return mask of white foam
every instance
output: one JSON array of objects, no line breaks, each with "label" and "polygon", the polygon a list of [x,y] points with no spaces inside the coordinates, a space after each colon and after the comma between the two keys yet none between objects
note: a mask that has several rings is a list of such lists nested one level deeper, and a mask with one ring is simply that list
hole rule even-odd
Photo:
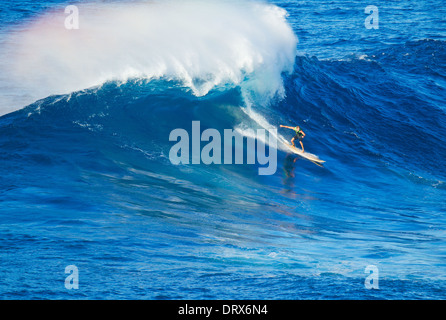
[{"label": "white foam", "polygon": [[[278,128],[270,123],[264,116],[254,110],[250,105],[241,109],[248,115],[248,117],[251,119],[259,126],[267,130],[269,135],[271,135],[276,139],[277,143],[277,148],[283,151],[288,151],[288,147],[285,145],[289,143],[285,137],[278,132]],[[250,137],[250,133],[249,126],[246,126],[246,128],[241,124],[236,128],[239,133],[245,136]],[[263,143],[268,144],[268,141],[262,141]]]},{"label": "white foam", "polygon": [[125,80],[136,77],[148,79],[165,78],[179,81],[192,90],[195,95],[203,96],[216,87],[242,85],[244,90],[260,100],[283,94],[282,72],[292,72],[296,50],[297,39],[286,20],[286,11],[274,5],[251,1],[171,0],[167,1],[79,4],[79,30],[66,30],[64,22],[67,15],[63,10],[49,12],[27,26],[21,26],[21,31],[13,32],[0,53],[0,70],[4,77],[1,82],[8,83],[10,96],[7,102],[0,93],[0,114],[10,111],[12,102],[17,110],[24,102],[29,103],[52,94],[63,94],[102,84],[108,80]]}]

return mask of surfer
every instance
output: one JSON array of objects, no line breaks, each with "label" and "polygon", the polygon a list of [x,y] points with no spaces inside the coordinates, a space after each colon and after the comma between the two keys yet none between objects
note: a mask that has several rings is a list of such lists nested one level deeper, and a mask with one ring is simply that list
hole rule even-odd
[{"label": "surfer", "polygon": [[302,148],[302,152],[304,152],[304,147],[302,141],[302,140],[305,136],[305,134],[299,126],[293,127],[288,126],[280,125],[280,127],[287,128],[295,131],[296,134],[295,135],[291,140],[291,144],[295,147],[294,140],[298,140]]}]

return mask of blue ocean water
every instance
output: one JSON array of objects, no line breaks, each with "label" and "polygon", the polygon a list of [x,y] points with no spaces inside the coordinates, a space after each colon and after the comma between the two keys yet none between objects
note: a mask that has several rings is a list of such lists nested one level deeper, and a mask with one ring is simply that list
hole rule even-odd
[{"label": "blue ocean water", "polygon": [[[364,23],[368,15],[364,11],[368,3],[336,0],[322,1],[223,2],[218,0],[211,5],[199,1],[143,3],[144,8],[165,14],[161,20],[149,19],[146,26],[135,15],[137,2],[109,2],[16,1],[0,3],[1,82],[0,157],[0,298],[8,299],[446,299],[446,105],[446,9],[441,1],[373,1],[379,12],[379,29],[367,29]],[[268,125],[301,125],[306,134],[305,149],[326,161],[323,167],[278,149],[278,170],[273,176],[258,176],[257,165],[173,165],[169,159],[169,133],[176,128],[190,129],[193,120],[199,120],[203,128],[227,129]],[[65,37],[52,32],[51,14],[65,19],[64,8],[70,4],[80,5],[80,32],[86,30],[83,50],[73,54]],[[79,289],[66,289],[66,266],[78,267]],[[379,288],[366,289],[367,266],[376,266]],[[94,22],[83,25],[83,7],[98,11]],[[100,28],[112,17],[123,23],[118,29],[104,31]],[[299,40],[290,67],[288,49],[296,44],[289,31]],[[8,53],[18,49],[23,42],[25,51],[11,57]],[[278,132],[289,140],[293,134],[282,128]],[[117,6],[119,15],[106,11]],[[179,38],[174,35],[181,30],[187,30]],[[92,77],[101,72],[99,83]],[[11,71],[10,64],[23,67]]]}]

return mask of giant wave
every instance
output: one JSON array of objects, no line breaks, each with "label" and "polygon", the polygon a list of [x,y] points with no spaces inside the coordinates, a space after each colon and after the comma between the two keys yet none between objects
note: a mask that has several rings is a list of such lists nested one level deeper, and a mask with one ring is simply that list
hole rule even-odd
[{"label": "giant wave", "polygon": [[[21,294],[10,289],[26,274],[29,281],[23,294],[39,296],[46,287],[46,296],[67,297],[59,281],[38,282],[43,277],[50,281],[62,263],[78,263],[83,273],[82,292],[86,297],[213,298],[379,297],[386,298],[444,296],[444,219],[446,114],[444,110],[446,42],[428,39],[385,45],[358,55],[322,60],[312,56],[296,56],[297,40],[286,20],[286,12],[273,5],[249,2],[168,2],[114,4],[110,7],[97,3],[79,7],[85,14],[78,30],[53,30],[52,24],[63,25],[63,17],[53,12],[36,21],[2,47],[3,54],[17,53],[7,69],[11,76],[9,89],[22,90],[32,104],[0,117],[2,241],[8,268],[20,270],[20,277],[8,276],[0,289],[15,298]],[[173,165],[169,160],[169,133],[176,128],[189,129],[193,120],[200,120],[202,128],[233,129],[246,134],[250,129],[276,127],[280,124],[300,124],[306,130],[305,149],[327,161],[324,168],[279,151],[277,174],[259,177],[256,167],[245,165]],[[364,291],[364,267],[376,263],[384,280],[380,290]],[[291,132],[279,131],[281,140],[291,138]]]},{"label": "giant wave", "polygon": [[[53,94],[64,94],[100,85],[107,81],[126,81],[130,79],[160,79],[175,80],[191,90],[195,96],[203,96],[213,88],[242,86],[245,93],[257,101],[267,100],[277,95],[283,96],[282,72],[292,72],[296,49],[297,39],[286,20],[286,11],[273,5],[248,1],[171,1],[119,3],[108,4],[94,3],[79,5],[79,30],[66,29],[64,25],[65,13],[61,11],[47,13],[11,35],[2,52],[4,76],[8,78],[8,89],[18,87],[29,103]],[[1,102],[0,108],[5,109],[9,100]]]}]

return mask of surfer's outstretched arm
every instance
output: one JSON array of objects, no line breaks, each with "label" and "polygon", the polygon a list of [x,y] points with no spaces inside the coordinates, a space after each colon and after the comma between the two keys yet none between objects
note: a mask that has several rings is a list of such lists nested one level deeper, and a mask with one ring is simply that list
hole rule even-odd
[{"label": "surfer's outstretched arm", "polygon": [[285,128],[286,128],[294,130],[294,127],[287,126],[281,125],[279,126]]}]

